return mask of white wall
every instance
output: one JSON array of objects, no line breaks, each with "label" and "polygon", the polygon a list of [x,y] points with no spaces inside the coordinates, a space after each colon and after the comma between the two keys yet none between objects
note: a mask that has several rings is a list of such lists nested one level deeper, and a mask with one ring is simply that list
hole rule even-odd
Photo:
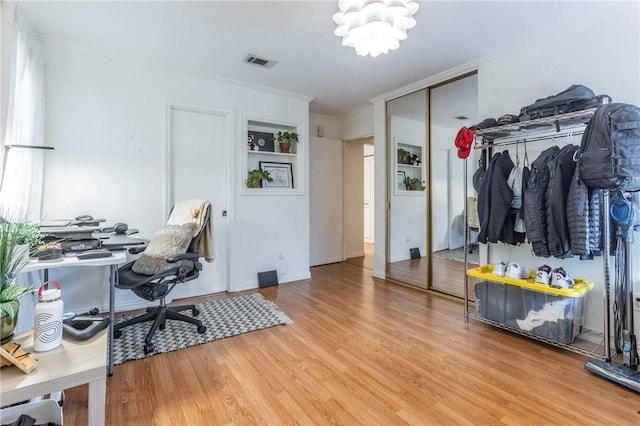
[{"label": "white wall", "polygon": [[[391,209],[388,226],[390,227],[389,246],[389,261],[394,262],[410,259],[409,248],[419,247],[422,257],[427,254],[426,243],[426,223],[425,219],[426,211],[426,191],[407,191],[396,195],[395,188],[395,173],[390,173],[389,180]],[[389,148],[392,153],[396,153],[395,142],[399,142],[422,147],[422,160],[426,161],[424,153],[426,152],[425,145],[426,136],[424,123],[393,116],[390,119],[390,128],[389,135],[392,142]],[[396,156],[389,155],[389,170],[394,170]]]},{"label": "white wall", "polygon": [[342,174],[343,168],[342,156],[343,152],[343,142],[338,139],[311,137],[309,144],[309,154],[310,160],[309,175],[310,219],[310,264],[313,266],[339,262],[343,260],[343,197],[342,192],[343,178]]},{"label": "white wall", "polygon": [[338,119],[338,131],[341,139],[348,140],[368,137],[374,134],[373,123],[373,107],[369,106],[359,110],[355,111]]},{"label": "white wall", "polygon": [[[315,113],[309,113],[309,137],[315,137],[335,139],[343,139],[339,128],[339,123],[337,118]],[[318,134],[322,131],[322,135]]]},{"label": "white wall", "polygon": [[[102,51],[44,40],[46,67],[46,143],[56,148],[46,157],[43,211],[47,218],[73,217],[81,213],[107,218],[110,223],[123,222],[140,229],[140,236],[148,238],[165,222],[167,215],[165,196],[165,159],[166,101],[172,101],[212,109],[230,111],[232,117],[230,146],[232,161],[228,192],[229,266],[230,288],[236,290],[257,287],[257,272],[274,269],[278,270],[280,283],[309,278],[309,228],[308,159],[302,158],[303,195],[240,196],[245,177],[240,167],[242,155],[246,155],[246,135],[242,135],[243,116],[261,117],[268,121],[300,123],[303,130],[301,144],[308,143],[308,98],[286,95],[207,76],[165,68],[141,61],[111,55]],[[106,306],[106,299],[75,301],[64,297],[69,308]],[[129,292],[117,291],[117,300],[120,305],[127,302]],[[284,253],[284,259],[278,259],[279,250]],[[85,278],[73,277],[69,281],[78,281]]]}]

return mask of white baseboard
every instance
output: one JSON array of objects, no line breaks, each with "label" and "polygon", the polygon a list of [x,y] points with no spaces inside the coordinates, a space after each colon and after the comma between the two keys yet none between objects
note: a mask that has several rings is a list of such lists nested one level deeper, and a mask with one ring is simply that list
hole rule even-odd
[{"label": "white baseboard", "polygon": [[[233,284],[231,286],[230,292],[237,292],[260,288],[257,280],[251,280]],[[305,273],[293,274],[287,274],[283,277],[278,277],[279,281],[279,284],[282,284],[302,280],[310,279],[311,275],[309,271]]]},{"label": "white baseboard", "polygon": [[365,256],[365,253],[363,249],[362,251],[354,252],[346,254],[346,259],[352,258],[355,257],[360,257]]},{"label": "white baseboard", "polygon": [[385,273],[383,272],[376,271],[374,270],[372,274],[373,277],[375,278],[384,279],[382,280],[386,279]]}]

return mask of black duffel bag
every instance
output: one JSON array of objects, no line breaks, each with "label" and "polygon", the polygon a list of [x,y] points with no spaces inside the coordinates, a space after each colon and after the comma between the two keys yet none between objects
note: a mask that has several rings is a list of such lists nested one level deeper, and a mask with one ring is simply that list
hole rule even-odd
[{"label": "black duffel bag", "polygon": [[536,102],[522,108],[519,117],[521,121],[525,121],[583,110],[596,107],[602,104],[609,103],[611,100],[609,96],[605,95],[596,96],[594,92],[586,86],[580,85],[573,85],[565,90],[557,94],[544,98],[536,100]]}]

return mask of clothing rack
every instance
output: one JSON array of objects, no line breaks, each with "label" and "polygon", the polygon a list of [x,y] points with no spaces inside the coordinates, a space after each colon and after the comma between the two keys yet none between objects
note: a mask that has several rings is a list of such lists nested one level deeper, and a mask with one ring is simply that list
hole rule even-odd
[{"label": "clothing rack", "polygon": [[[525,144],[531,142],[546,140],[550,139],[550,136],[546,135],[541,135],[543,136],[539,136],[528,138],[510,138],[510,140],[502,141],[499,143],[478,143],[477,138],[473,148],[481,150],[502,146],[513,145],[524,143]],[[564,137],[569,137],[583,135],[585,130],[579,130],[574,132],[574,131],[559,133],[553,133],[552,139],[556,139]]]},{"label": "clothing rack", "polygon": [[[484,150],[488,148],[538,141],[553,140],[563,137],[583,134],[586,126],[595,112],[597,108],[580,111],[479,130],[475,132],[474,149]],[[609,273],[608,256],[604,256],[605,260],[604,269],[604,285],[605,289],[604,306],[604,354],[597,352],[599,345],[595,343],[592,348],[558,342],[517,329],[482,317],[470,308],[469,295],[469,277],[466,272],[468,268],[468,228],[465,226],[464,245],[464,294],[465,322],[468,323],[470,317],[480,321],[506,330],[574,352],[589,356],[609,358],[611,353],[609,333],[610,322],[609,313]],[[468,159],[464,158],[464,187],[465,207],[463,217],[466,224],[468,215],[466,204],[466,199],[468,191],[467,166]]]}]

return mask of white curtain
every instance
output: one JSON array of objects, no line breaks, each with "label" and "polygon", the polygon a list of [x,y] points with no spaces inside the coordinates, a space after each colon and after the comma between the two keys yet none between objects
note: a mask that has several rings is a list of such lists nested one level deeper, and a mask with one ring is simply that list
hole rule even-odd
[{"label": "white curtain", "polygon": [[[4,145],[44,146],[44,61],[39,46],[28,38],[24,31],[18,30],[15,34],[15,43],[10,76],[10,89]],[[38,149],[13,147],[15,148],[5,148],[5,162],[0,189],[0,205],[3,211],[19,212],[27,221],[40,221],[42,200],[44,161],[43,156],[45,151]]]}]

